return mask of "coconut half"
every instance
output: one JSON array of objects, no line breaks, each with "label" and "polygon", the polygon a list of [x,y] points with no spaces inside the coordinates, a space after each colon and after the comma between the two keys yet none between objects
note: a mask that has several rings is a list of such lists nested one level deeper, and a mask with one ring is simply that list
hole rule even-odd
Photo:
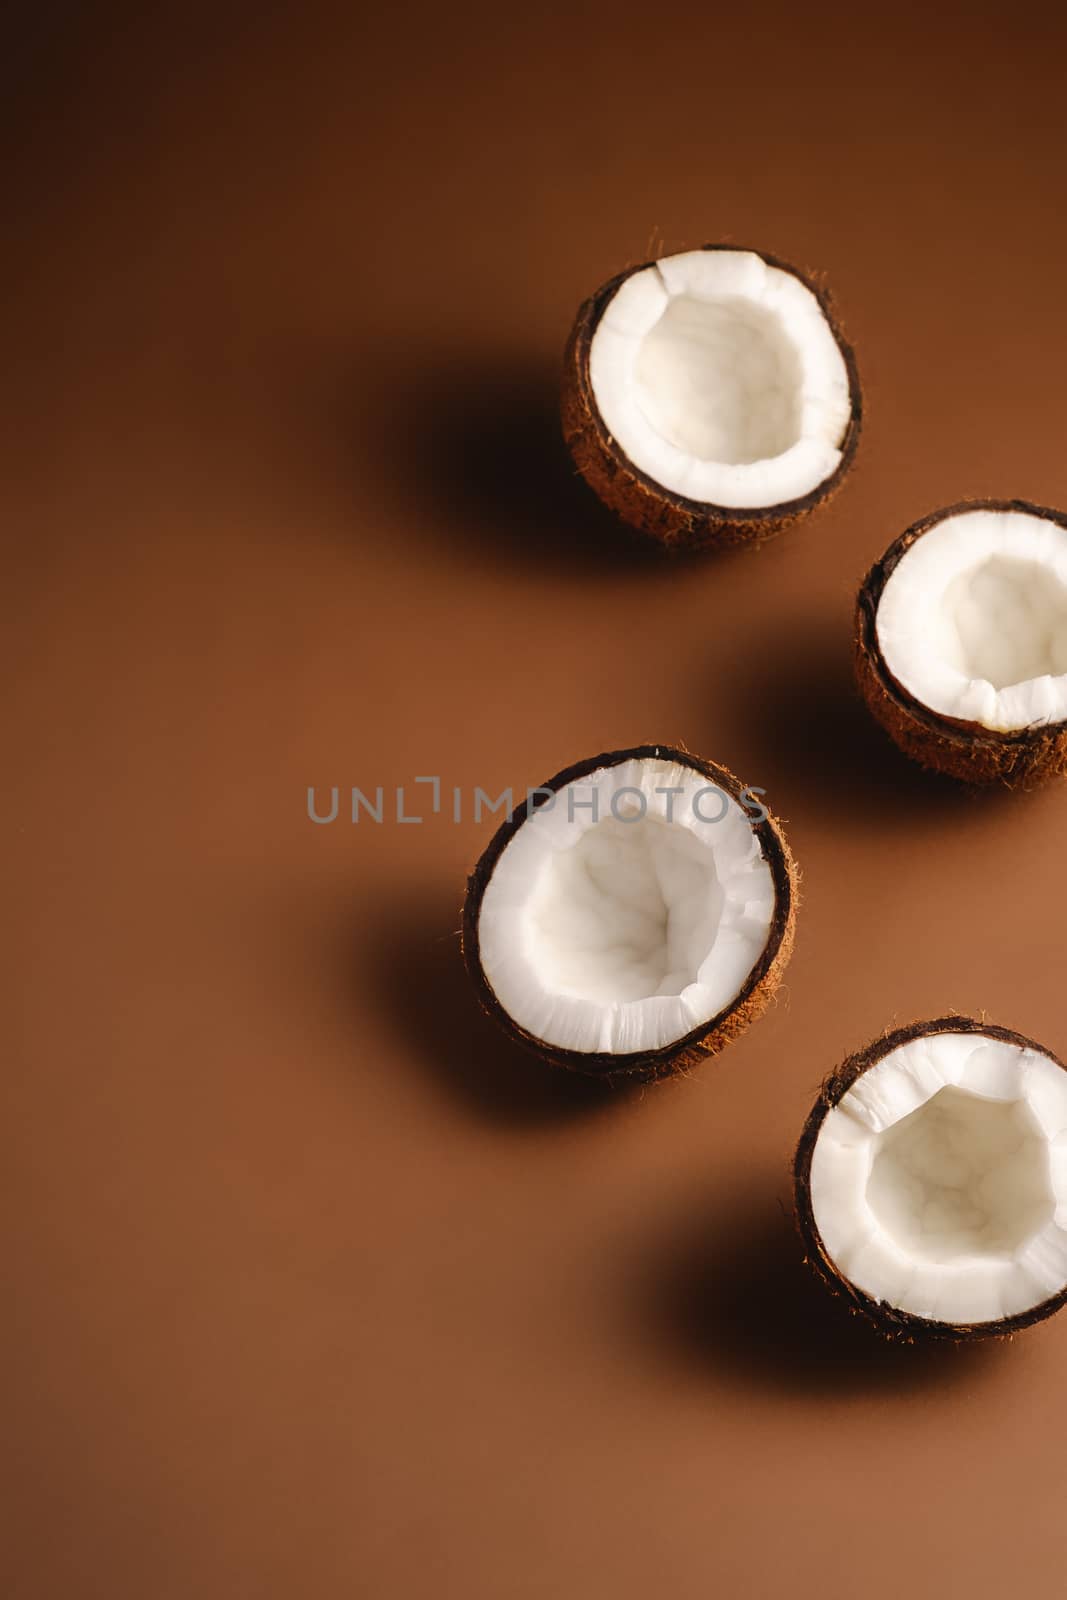
[{"label": "coconut half", "polygon": [[805,1127],[795,1161],[796,1214],[809,1259],[825,1282],[891,1335],[962,1339],[1009,1333],[1053,1314],[1067,1299],[1067,1067],[1042,1047],[1017,1033],[965,1018],[951,1017],[899,1029],[850,1058],[826,1083]]},{"label": "coconut half", "polygon": [[872,713],[905,753],[929,767],[972,782],[1029,786],[1067,772],[1067,515],[1022,501],[972,501],[934,512],[905,532],[867,574],[858,598],[856,664],[858,683]]},{"label": "coconut half", "polygon": [[591,1076],[658,1077],[721,1048],[763,1010],[778,984],[792,947],[796,890],[793,863],[780,829],[757,799],[723,768],[667,746],[645,746],[596,756],[562,772],[529,795],[493,838],[469,880],[463,916],[463,949],[482,1004],[513,1037],[556,1064]]},{"label": "coconut half", "polygon": [[794,269],[764,254],[728,246],[710,245],[630,269],[603,286],[579,311],[565,357],[562,402],[564,434],[579,471],[603,501],[632,526],[669,548],[728,546],[765,539],[828,498],[839,485],[857,448],[862,404],[854,356],[838,330],[825,294]]}]

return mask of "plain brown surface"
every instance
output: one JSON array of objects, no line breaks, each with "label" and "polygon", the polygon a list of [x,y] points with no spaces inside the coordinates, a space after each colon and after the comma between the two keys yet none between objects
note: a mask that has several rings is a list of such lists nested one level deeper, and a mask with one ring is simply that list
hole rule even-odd
[{"label": "plain brown surface", "polygon": [[[500,6],[352,9],[38,11],[10,21],[4,64],[2,480],[5,500],[7,974],[13,1035],[5,1078],[5,1593],[21,1600],[535,1600],[1051,1595],[1063,1589],[1067,1318],[977,1354],[882,1347],[806,1279],[784,1214],[793,1144],[825,1070],[888,1024],[957,1007],[1026,1031],[1063,1054],[1064,794],[968,796],[909,767],[857,709],[847,679],[852,598],[868,562],[924,510],[975,493],[1066,503],[1062,27],[1052,9],[564,7],[523,13]],[[801,864],[805,897],[785,996],[741,1042],[689,1080],[606,1098],[527,1063],[475,1015],[453,936],[463,879],[493,824],[312,825],[307,785],[526,785],[597,749],[678,740],[767,789]],[[869,419],[854,475],[832,508],[762,551],[673,566],[631,556],[568,470],[552,414],[559,355],[575,306],[600,280],[647,253],[727,237],[825,272],[861,361]]]}]

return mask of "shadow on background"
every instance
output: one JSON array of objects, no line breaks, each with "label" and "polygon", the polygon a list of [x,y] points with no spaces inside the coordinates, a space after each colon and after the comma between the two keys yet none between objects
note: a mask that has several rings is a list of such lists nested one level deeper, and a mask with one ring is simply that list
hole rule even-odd
[{"label": "shadow on background", "polygon": [[381,397],[382,436],[376,443],[374,465],[405,498],[412,499],[427,523],[438,526],[476,561],[552,569],[573,576],[603,576],[606,571],[663,571],[707,557],[680,554],[668,557],[606,509],[578,475],[562,437],[559,410],[560,363],[520,353],[505,361],[457,353],[432,355],[410,371],[392,361],[384,365],[376,380]]},{"label": "shadow on background", "polygon": [[616,1105],[636,1091],[631,1087],[615,1087],[552,1067],[513,1042],[480,1009],[462,959],[458,934],[459,910],[454,902],[439,899],[436,904],[387,905],[381,909],[377,946],[377,994],[391,1024],[429,1076],[474,1113],[502,1121],[537,1124],[591,1113]]},{"label": "shadow on background", "polygon": [[658,1249],[638,1277],[636,1301],[650,1319],[645,1333],[689,1364],[762,1387],[812,1397],[919,1388],[967,1380],[995,1359],[997,1351],[988,1345],[913,1344],[890,1342],[827,1290],[806,1263],[792,1217],[773,1198],[772,1179],[742,1211],[743,1225],[724,1234],[720,1221],[697,1228]]},{"label": "shadow on background", "polygon": [[[988,814],[989,807],[1025,804],[1025,798],[1002,787],[975,789],[923,768],[900,752],[867,710],[853,678],[850,633],[828,623],[820,627],[802,619],[796,626],[781,629],[771,649],[748,660],[747,669],[738,671],[736,693],[744,708],[753,748],[753,759],[761,772],[775,777],[775,794],[795,794],[831,810],[845,828],[881,827],[895,821],[903,825]],[[760,780],[770,789],[769,776]]]}]

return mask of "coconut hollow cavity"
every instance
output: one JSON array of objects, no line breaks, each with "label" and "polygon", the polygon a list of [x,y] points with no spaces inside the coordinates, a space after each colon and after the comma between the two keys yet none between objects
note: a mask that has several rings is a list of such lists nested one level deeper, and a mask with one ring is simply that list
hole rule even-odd
[{"label": "coconut hollow cavity", "polygon": [[968,1019],[951,1017],[899,1029],[850,1058],[825,1085],[800,1138],[795,1171],[796,1214],[809,1259],[824,1281],[890,1335],[958,1340],[1007,1334],[1049,1316],[1067,1300],[1067,1068],[1053,1055],[1022,1035]]},{"label": "coconut hollow cavity", "polygon": [[762,1011],[777,987],[792,946],[796,892],[794,864],[779,828],[756,797],[725,769],[670,747],[650,745],[600,755],[571,767],[532,792],[495,835],[469,880],[463,916],[465,961],[484,1008],[516,1039],[558,1066],[602,1078],[655,1078],[720,1049]]},{"label": "coconut hollow cavity", "polygon": [[1031,786],[1067,772],[1067,515],[1023,501],[972,501],[934,512],[905,532],[867,574],[857,601],[856,677],[870,711],[906,754],[927,766],[971,782]]},{"label": "coconut hollow cavity", "polygon": [[860,434],[861,400],[854,356],[838,330],[825,295],[792,267],[754,251],[711,245],[630,269],[603,286],[579,311],[565,357],[562,403],[564,434],[578,469],[601,499],[632,526],[669,549],[725,546],[761,541],[830,497],[850,466]]}]

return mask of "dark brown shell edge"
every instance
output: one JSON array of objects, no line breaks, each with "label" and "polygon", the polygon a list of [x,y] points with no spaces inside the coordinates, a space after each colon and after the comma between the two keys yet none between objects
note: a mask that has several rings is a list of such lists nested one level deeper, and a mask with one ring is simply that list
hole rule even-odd
[{"label": "dark brown shell edge", "polygon": [[1044,1046],[1014,1031],[965,1017],[949,1016],[931,1021],[915,1023],[893,1030],[847,1058],[826,1080],[801,1134],[794,1163],[794,1214],[808,1263],[831,1292],[844,1298],[852,1309],[863,1315],[887,1338],[911,1342],[933,1340],[956,1342],[1007,1337],[1049,1317],[1067,1303],[1067,1288],[1028,1311],[1014,1316],[980,1324],[954,1324],[924,1319],[875,1300],[846,1279],[828,1255],[815,1222],[810,1195],[810,1168],[815,1145],[825,1117],[862,1074],[897,1047],[915,1039],[946,1032],[971,1033],[1040,1052],[1067,1072],[1065,1064]]},{"label": "dark brown shell edge", "polygon": [[935,525],[953,515],[972,510],[1017,511],[1045,518],[1067,530],[1066,513],[1021,500],[971,499],[932,512],[905,531],[867,573],[857,599],[853,664],[859,690],[872,716],[907,756],[925,767],[972,784],[1000,784],[1013,788],[1032,788],[1067,773],[1067,721],[1005,733],[984,728],[981,724],[942,716],[920,703],[902,686],[887,667],[877,640],[876,617],[885,584],[907,550]]},{"label": "dark brown shell edge", "polygon": [[[843,356],[848,374],[852,410],[837,468],[824,482],[800,499],[760,508],[728,508],[692,500],[666,490],[631,462],[608,431],[598,410],[589,378],[589,353],[594,332],[605,307],[625,279],[656,264],[653,260],[629,268],[606,283],[580,307],[564,355],[561,406],[564,437],[579,473],[602,501],[633,528],[667,550],[723,549],[764,542],[833,497],[852,465],[862,426],[863,403],[854,351],[842,334],[827,292],[802,272],[766,252],[751,250],[772,267],[792,274],[814,294]],[[726,243],[702,245],[703,250],[742,251],[747,247]]]},{"label": "dark brown shell edge", "polygon": [[765,1011],[779,985],[793,948],[798,890],[796,866],[778,822],[769,814],[752,827],[771,870],[775,891],[775,910],[765,948],[731,1007],[672,1044],[653,1051],[622,1054],[572,1051],[544,1043],[523,1029],[498,1002],[480,962],[478,922],[483,894],[501,854],[513,835],[544,800],[541,791],[555,793],[590,773],[634,759],[661,759],[685,765],[702,774],[740,804],[745,788],[729,770],[668,745],[644,745],[591,757],[561,771],[512,812],[493,837],[468,880],[462,916],[461,938],[464,961],[482,1007],[510,1037],[556,1067],[609,1082],[651,1081],[687,1069],[723,1048]]}]

